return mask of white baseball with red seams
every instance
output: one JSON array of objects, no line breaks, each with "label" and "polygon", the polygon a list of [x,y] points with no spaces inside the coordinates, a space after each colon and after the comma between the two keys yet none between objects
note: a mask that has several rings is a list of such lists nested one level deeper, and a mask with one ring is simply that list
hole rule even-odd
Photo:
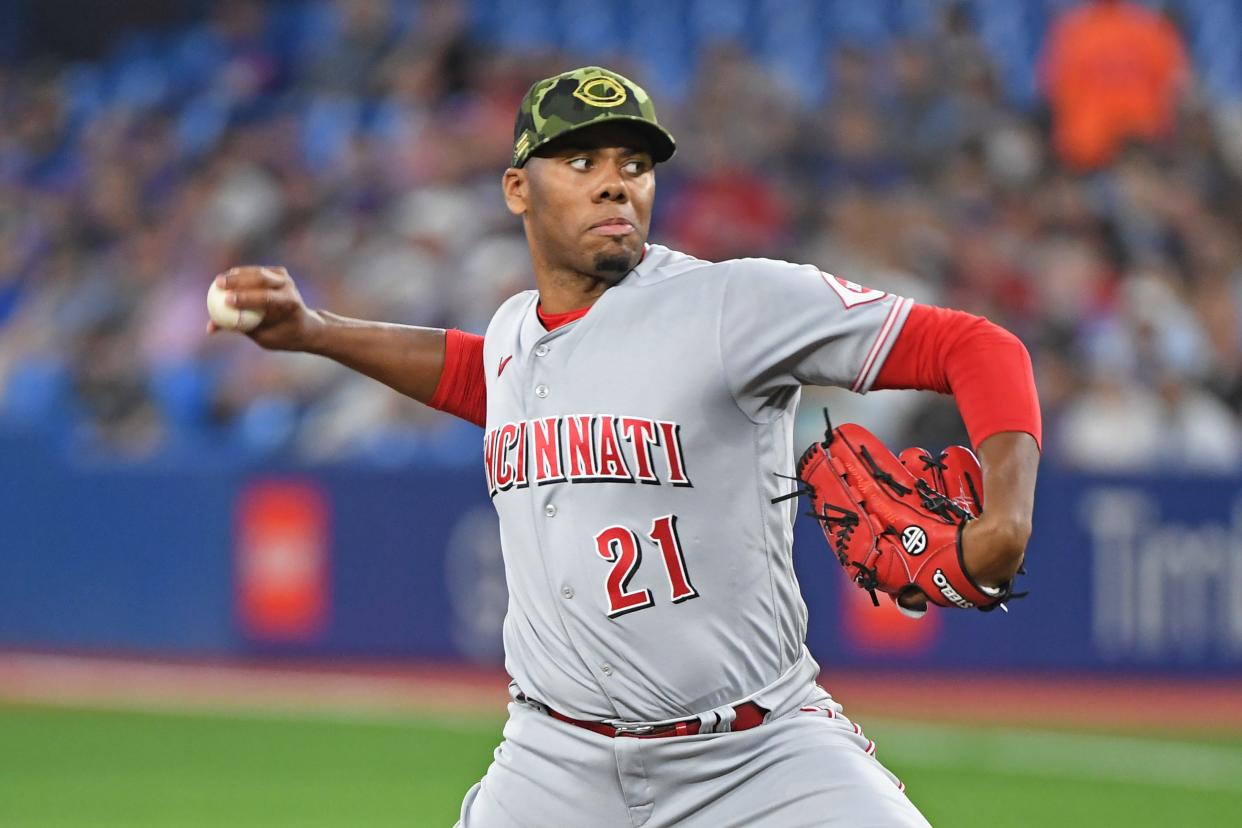
[{"label": "white baseball with red seams", "polygon": [[212,321],[221,329],[234,330],[241,332],[247,332],[254,329],[262,322],[264,315],[261,311],[249,309],[240,309],[228,303],[228,291],[223,288],[218,281],[213,280],[209,288],[206,301],[209,315]]},{"label": "white baseball with red seams", "polygon": [[[793,422],[802,384],[833,385],[865,392],[872,384],[909,312],[910,300],[851,284],[811,267],[764,259],[707,262],[651,244],[641,263],[576,321],[550,332],[537,319],[538,292],[519,293],[496,311],[483,344],[488,400],[484,452],[487,485],[498,513],[509,598],[504,634],[507,670],[515,681],[507,737],[485,779],[468,794],[460,823],[465,827],[502,825],[860,825],[853,803],[866,808],[869,825],[927,825],[859,734],[815,682],[819,669],[804,645],[807,617],[792,563],[792,527],[797,501],[770,502],[786,492],[794,461]],[[532,699],[573,719],[643,725],[699,718],[701,735],[662,739],[609,738],[555,719],[516,699]],[[735,704],[749,700],[770,711],[761,727],[727,733]],[[558,794],[527,801],[531,777]],[[728,808],[711,804],[732,789]]]}]

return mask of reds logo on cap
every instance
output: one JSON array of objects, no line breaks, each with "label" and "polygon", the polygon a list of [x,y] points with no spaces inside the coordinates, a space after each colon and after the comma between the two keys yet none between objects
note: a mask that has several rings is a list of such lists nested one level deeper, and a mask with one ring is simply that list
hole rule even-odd
[{"label": "reds logo on cap", "polygon": [[627,98],[627,92],[621,84],[609,77],[601,76],[584,78],[573,92],[573,96],[592,106],[607,108],[615,107],[625,102]]}]

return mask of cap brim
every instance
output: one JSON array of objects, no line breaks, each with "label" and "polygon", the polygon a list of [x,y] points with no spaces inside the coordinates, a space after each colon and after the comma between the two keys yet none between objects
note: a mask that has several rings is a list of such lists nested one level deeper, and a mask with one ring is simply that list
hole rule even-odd
[{"label": "cap brim", "polygon": [[615,122],[629,122],[641,127],[651,142],[650,148],[653,161],[659,163],[667,161],[675,154],[676,144],[672,135],[662,127],[639,116],[629,115],[610,115],[599,120],[567,129],[531,147],[522,163],[522,166],[542,148],[553,142],[580,131]]}]

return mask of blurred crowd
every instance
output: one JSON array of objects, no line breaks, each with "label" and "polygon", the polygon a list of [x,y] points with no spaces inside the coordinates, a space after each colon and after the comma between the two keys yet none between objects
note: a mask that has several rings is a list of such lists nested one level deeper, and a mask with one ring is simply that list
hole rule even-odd
[{"label": "blurred crowd", "polygon": [[[939,3],[928,27],[878,45],[835,44],[821,59],[830,93],[814,104],[738,42],[701,43],[686,90],[667,95],[641,62],[624,56],[507,48],[480,40],[468,1],[327,0],[271,7],[253,0],[227,0],[194,26],[126,37],[98,64],[28,62],[0,69],[0,427],[47,438],[70,455],[129,462],[333,462],[477,464],[479,430],[420,406],[323,359],[265,352],[235,333],[206,336],[205,290],[214,273],[241,262],[288,266],[310,304],[350,316],[481,332],[500,301],[533,284],[520,224],[504,211],[498,180],[510,154],[514,109],[531,81],[584,62],[605,63],[647,85],[680,146],[678,156],[660,168],[653,241],[710,259],[760,255],[807,262],[854,281],[987,316],[1023,337],[1033,355],[1045,416],[1049,460],[1090,469],[1232,471],[1242,468],[1242,140],[1235,103],[1204,94],[1174,21],[1109,0],[1066,10],[1041,44],[1037,105],[1011,102],[965,5]],[[803,398],[807,434],[819,426],[819,405],[865,422],[894,443],[938,446],[965,438],[951,401],[928,394],[882,391],[863,397],[817,388]]]}]

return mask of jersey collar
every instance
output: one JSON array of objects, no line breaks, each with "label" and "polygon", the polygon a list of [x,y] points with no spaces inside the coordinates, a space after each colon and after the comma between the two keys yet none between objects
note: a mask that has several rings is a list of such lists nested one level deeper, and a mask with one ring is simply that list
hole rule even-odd
[{"label": "jersey collar", "polygon": [[[541,303],[536,302],[536,314],[539,321],[548,332],[552,332],[563,326],[576,321],[585,316],[594,305],[554,314],[543,311]],[[644,263],[648,262],[651,249],[651,244],[645,244],[640,260],[622,282],[636,277],[643,268]]]}]

